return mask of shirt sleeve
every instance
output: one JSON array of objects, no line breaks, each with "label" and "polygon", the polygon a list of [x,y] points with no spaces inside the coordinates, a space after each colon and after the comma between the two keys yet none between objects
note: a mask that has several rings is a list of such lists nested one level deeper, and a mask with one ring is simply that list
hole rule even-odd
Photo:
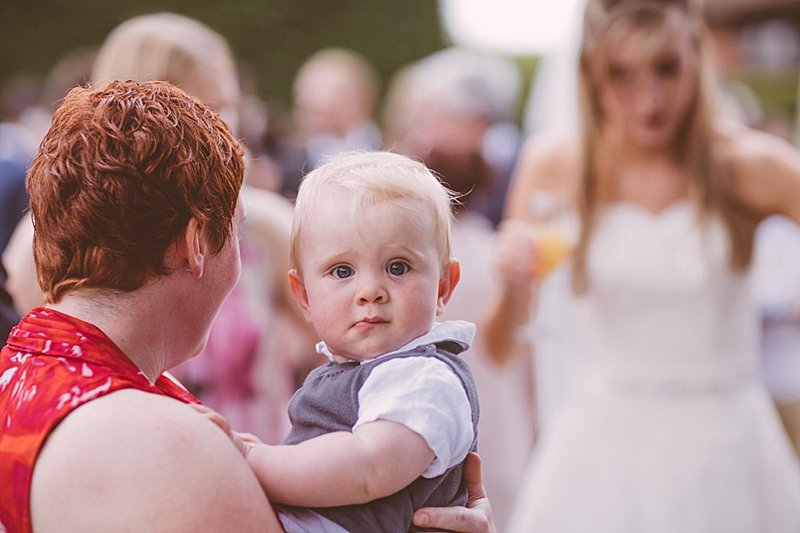
[{"label": "shirt sleeve", "polygon": [[359,411],[354,430],[361,425],[380,419],[387,420],[402,424],[423,437],[435,455],[435,459],[422,475],[427,478],[435,477],[464,460],[472,445],[474,433],[472,421],[472,411],[466,392],[459,378],[447,364],[434,358],[422,357],[409,357],[395,359],[380,365],[374,369],[359,391]]}]

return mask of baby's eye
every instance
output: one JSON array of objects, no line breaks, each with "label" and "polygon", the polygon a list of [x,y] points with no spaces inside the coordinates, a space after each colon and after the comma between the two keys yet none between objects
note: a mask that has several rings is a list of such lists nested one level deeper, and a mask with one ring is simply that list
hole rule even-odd
[{"label": "baby's eye", "polygon": [[408,264],[400,261],[396,261],[389,264],[387,270],[391,275],[395,275],[397,276],[402,275],[408,272],[410,268]]},{"label": "baby's eye", "polygon": [[332,269],[331,274],[334,278],[341,279],[347,278],[353,275],[353,271],[351,267],[343,265],[339,265]]}]

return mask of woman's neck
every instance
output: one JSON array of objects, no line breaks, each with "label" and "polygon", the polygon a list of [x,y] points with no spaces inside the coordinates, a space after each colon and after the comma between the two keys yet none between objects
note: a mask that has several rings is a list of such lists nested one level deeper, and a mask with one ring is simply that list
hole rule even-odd
[{"label": "woman's neck", "polygon": [[158,312],[158,306],[154,306],[147,290],[143,289],[127,293],[116,291],[93,289],[84,289],[65,295],[58,303],[48,304],[49,307],[94,325],[113,341],[116,345],[141,371],[152,383],[165,371],[178,363],[181,359],[173,360],[181,352],[176,350],[174,340],[170,338],[164,325],[168,317],[161,317]]},{"label": "woman's neck", "polygon": [[607,154],[619,164],[631,163],[644,165],[656,162],[669,162],[676,163],[676,154],[673,142],[655,145],[644,145],[637,143],[636,139],[632,139],[619,128],[609,125],[599,133],[596,143],[598,154]]},{"label": "woman's neck", "polygon": [[597,165],[597,199],[603,203],[611,203],[617,201],[626,201],[638,204],[645,208],[656,212],[678,200],[689,196],[691,180],[689,171],[667,150],[646,150],[632,149],[604,150],[604,146],[599,146]]}]

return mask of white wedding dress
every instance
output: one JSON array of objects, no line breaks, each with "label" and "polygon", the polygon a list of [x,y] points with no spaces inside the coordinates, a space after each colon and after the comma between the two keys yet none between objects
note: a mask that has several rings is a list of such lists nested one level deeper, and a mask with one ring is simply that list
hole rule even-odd
[{"label": "white wedding dress", "polygon": [[633,204],[619,203],[605,209],[598,219],[589,256],[589,292],[571,301],[575,349],[570,386],[537,445],[517,497],[508,531],[512,533],[800,533],[800,466],[790,448],[768,394],[759,377],[758,322],[747,275],[733,272],[729,266],[729,243],[725,226],[715,218],[700,224],[691,205],[682,200],[655,216]]}]

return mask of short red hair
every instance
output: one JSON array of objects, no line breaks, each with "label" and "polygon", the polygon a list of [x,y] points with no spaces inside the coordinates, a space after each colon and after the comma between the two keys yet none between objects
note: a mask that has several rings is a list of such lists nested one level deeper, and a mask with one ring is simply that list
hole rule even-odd
[{"label": "short red hair", "polygon": [[191,218],[197,219],[211,241],[213,253],[219,252],[231,236],[233,217],[244,173],[243,150],[223,121],[205,105],[167,82],[115,81],[101,89],[75,88],[66,95],[31,165],[27,182],[35,228],[34,251],[39,283],[48,302],[57,302],[69,290],[85,287],[131,291],[141,287],[149,278],[170,273],[164,261],[166,251],[181,236]]}]

